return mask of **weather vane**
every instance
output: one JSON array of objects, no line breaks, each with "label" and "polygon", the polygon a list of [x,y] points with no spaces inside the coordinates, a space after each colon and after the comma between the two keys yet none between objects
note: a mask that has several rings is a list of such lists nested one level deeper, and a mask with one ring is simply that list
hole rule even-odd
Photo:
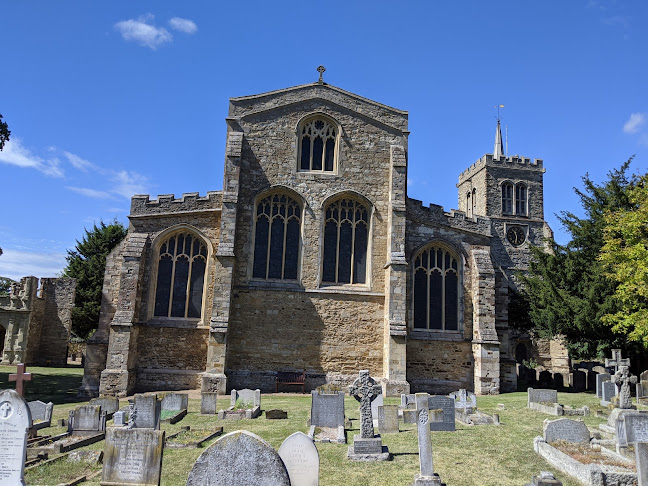
[{"label": "weather vane", "polygon": [[500,108],[504,108],[504,106],[503,104],[495,105],[496,109],[497,107],[497,121],[499,121],[501,120],[500,113]]},{"label": "weather vane", "polygon": [[326,68],[322,65],[320,65],[317,69],[317,70],[319,73],[319,78],[318,82],[321,84],[323,84],[323,74],[326,70]]}]

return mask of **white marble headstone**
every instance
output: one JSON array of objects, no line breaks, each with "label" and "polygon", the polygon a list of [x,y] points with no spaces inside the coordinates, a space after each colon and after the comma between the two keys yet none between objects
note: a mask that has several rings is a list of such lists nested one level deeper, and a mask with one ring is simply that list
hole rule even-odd
[{"label": "white marble headstone", "polygon": [[319,454],[311,438],[301,432],[295,432],[284,440],[278,451],[279,455],[283,461],[289,474],[291,486],[318,486],[319,480]]},{"label": "white marble headstone", "polygon": [[371,402],[371,406],[373,425],[377,429],[379,425],[378,420],[378,407],[383,405],[384,403],[383,395],[381,394],[380,394]]},{"label": "white marble headstone", "polygon": [[27,434],[32,422],[30,411],[26,402],[13,390],[2,390],[0,394],[0,485],[24,485],[24,465],[26,456]]}]

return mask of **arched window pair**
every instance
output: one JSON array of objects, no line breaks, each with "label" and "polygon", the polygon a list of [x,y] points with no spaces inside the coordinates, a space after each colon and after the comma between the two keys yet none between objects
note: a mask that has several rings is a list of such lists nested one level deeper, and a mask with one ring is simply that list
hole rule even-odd
[{"label": "arched window pair", "polygon": [[476,213],[476,188],[471,191],[468,191],[466,195],[466,213],[468,217],[473,217]]},{"label": "arched window pair", "polygon": [[[298,264],[300,243],[301,207],[297,201],[288,195],[281,193],[276,193],[265,197],[257,203],[255,219],[255,233],[253,267],[253,277],[259,279],[294,280],[298,279]],[[368,238],[369,232],[369,210],[363,203],[351,198],[341,198],[330,203],[325,209],[325,213],[322,273],[322,282],[330,284],[362,284],[366,283]]]},{"label": "arched window pair", "polygon": [[454,253],[439,245],[431,245],[420,252],[414,257],[413,274],[413,325],[414,329],[429,330],[452,331],[459,331],[459,318],[460,276],[459,260]]},{"label": "arched window pair", "polygon": [[165,317],[192,318],[201,318],[203,293],[207,259],[207,247],[202,239],[188,232],[181,232],[171,235],[161,243],[158,255],[158,265],[154,309],[154,316]]},{"label": "arched window pair", "polygon": [[502,184],[502,214],[511,215],[527,216],[527,187],[525,184],[521,183],[514,184],[510,182],[506,182]]}]

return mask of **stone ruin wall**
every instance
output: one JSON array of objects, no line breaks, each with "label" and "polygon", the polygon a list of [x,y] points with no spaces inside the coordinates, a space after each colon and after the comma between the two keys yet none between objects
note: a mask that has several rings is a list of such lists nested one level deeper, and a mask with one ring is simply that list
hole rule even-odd
[{"label": "stone ruin wall", "polygon": [[333,295],[322,292],[296,292],[265,290],[235,290],[232,313],[228,336],[227,365],[228,387],[235,388],[249,387],[259,388],[264,392],[274,391],[274,372],[280,370],[306,370],[306,388],[314,388],[326,382],[348,385],[357,377],[358,369],[369,369],[371,376],[382,377],[383,355],[384,297],[380,295],[343,294]]},{"label": "stone ruin wall", "polygon": [[0,324],[5,330],[2,362],[7,364],[21,362],[28,365],[65,366],[67,362],[67,352],[71,328],[71,315],[75,300],[76,280],[69,278],[41,278],[39,289],[37,277],[23,277],[19,284],[13,286],[11,295],[0,300]]}]

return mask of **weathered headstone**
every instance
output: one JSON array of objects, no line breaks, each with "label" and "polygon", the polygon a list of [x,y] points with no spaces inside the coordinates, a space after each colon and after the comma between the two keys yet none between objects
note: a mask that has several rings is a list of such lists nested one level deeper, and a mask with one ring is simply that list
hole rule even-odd
[{"label": "weathered headstone", "polygon": [[557,403],[557,391],[550,389],[540,389],[528,388],[528,404],[532,402],[537,403]]},{"label": "weathered headstone", "polygon": [[416,408],[412,408],[414,409],[404,409],[403,412],[403,422],[406,423],[412,424],[417,423],[418,412]]},{"label": "weathered headstone", "polygon": [[475,394],[464,389],[461,389],[456,392],[450,393],[450,397],[454,399],[455,403],[455,409],[464,411],[466,413],[472,413],[477,407],[476,395]]},{"label": "weathered headstone", "polygon": [[212,415],[217,413],[218,409],[217,408],[217,404],[218,392],[201,392],[201,414],[208,414]]},{"label": "weathered headstone", "polygon": [[622,365],[620,368],[611,379],[612,382],[620,386],[619,399],[619,408],[624,409],[629,409],[633,408],[631,397],[631,389],[630,384],[635,384],[637,381],[637,377],[630,374],[629,370],[629,366]]},{"label": "weathered headstone", "polygon": [[413,394],[401,394],[401,408],[404,409],[410,409],[414,408],[415,404],[415,395]]},{"label": "weathered headstone", "polygon": [[99,434],[105,432],[106,428],[106,414],[102,411],[100,406],[88,405],[76,406],[75,409],[69,411],[68,432],[72,435],[86,435],[84,436]]},{"label": "weathered headstone", "polygon": [[612,358],[608,359],[607,357],[605,360],[605,368],[614,368],[614,374],[616,374],[621,366],[630,366],[630,361],[626,358],[622,358],[621,349],[611,349]]},{"label": "weathered headstone", "polygon": [[89,405],[97,405],[101,406],[102,411],[106,412],[106,418],[109,419],[113,417],[113,414],[119,410],[119,399],[115,397],[98,397],[90,400]]},{"label": "weathered headstone", "polygon": [[122,485],[159,486],[160,482],[163,450],[164,446],[164,431],[140,428],[131,429],[121,428],[109,428],[106,435],[101,485]]},{"label": "weathered headstone", "polygon": [[206,484],[207,479],[210,486],[291,486],[287,469],[279,455],[272,446],[256,435],[247,431],[239,430],[225,435],[211,445],[199,456],[191,470],[185,486],[202,486]]},{"label": "weathered headstone", "polygon": [[[636,386],[636,395],[637,399],[644,398],[648,397],[648,369],[639,375],[639,379]],[[646,404],[645,402],[641,404]]]},{"label": "weathered headstone", "polygon": [[616,384],[611,381],[604,381],[602,384],[602,393],[601,402],[600,402],[602,406],[608,406],[611,402],[613,397],[617,395],[617,388]]},{"label": "weathered headstone", "polygon": [[254,390],[248,389],[237,390],[233,389],[231,392],[231,401],[229,409],[225,410],[221,410],[217,413],[220,419],[242,419],[240,418],[252,419],[257,417],[261,414],[261,410],[260,406],[261,402],[261,394],[259,389]]},{"label": "weathered headstone", "polygon": [[541,471],[540,476],[533,476],[531,483],[525,486],[562,486],[562,482],[556,479],[552,472],[545,471]]},{"label": "weathered headstone", "polygon": [[26,403],[29,407],[32,419],[32,425],[31,430],[34,432],[43,428],[50,427],[52,418],[53,404],[52,402],[46,403],[37,400]]},{"label": "weathered headstone", "polygon": [[161,405],[156,394],[135,394],[134,399],[134,409],[133,416],[129,418],[129,423],[132,423],[132,428],[139,429],[143,428],[159,430],[160,424]]},{"label": "weathered headstone", "polygon": [[266,419],[287,419],[288,415],[286,411],[278,409],[273,409],[265,411]]},{"label": "weathered headstone", "polygon": [[373,426],[376,428],[378,427],[378,407],[383,405],[384,403],[383,395],[381,394],[380,394],[371,402],[371,406]]},{"label": "weathered headstone", "polygon": [[[420,485],[431,486],[442,485],[438,474],[434,473],[430,430],[429,411],[426,406],[417,408],[417,419],[418,441],[420,468],[419,474],[415,476],[414,485]],[[423,405],[427,399],[427,393],[417,394],[417,398],[420,394],[422,399],[416,402]]]},{"label": "weathered headstone", "polygon": [[446,396],[436,395],[431,395],[428,399],[428,409],[435,410],[433,409],[438,409],[442,410],[442,418],[440,421],[430,420],[430,430],[435,431],[456,431],[455,416],[455,399]]},{"label": "weathered headstone", "polygon": [[392,456],[387,450],[383,451],[382,441],[380,437],[374,437],[374,431],[371,410],[371,403],[378,395],[382,394],[382,388],[369,375],[369,370],[361,370],[358,377],[349,388],[349,392],[356,400],[360,402],[361,428],[361,435],[355,435],[353,445],[350,446],[348,452],[348,458],[354,460],[389,460]]},{"label": "weathered headstone", "polygon": [[278,451],[279,456],[281,457],[288,472],[291,486],[318,486],[319,482],[319,454],[311,438],[301,432],[295,432],[284,440]]},{"label": "weathered headstone", "polygon": [[637,471],[638,486],[648,486],[648,414],[640,413],[629,413],[624,415],[617,422],[624,422],[622,427],[617,426],[617,439],[620,446],[634,445],[635,451],[635,459]]},{"label": "weathered headstone", "polygon": [[378,427],[380,434],[399,433],[398,405],[382,405],[378,407]]},{"label": "weathered headstone", "polygon": [[180,411],[188,409],[188,394],[184,393],[166,393],[163,397],[161,403],[161,409],[171,411]]},{"label": "weathered headstone", "polygon": [[113,422],[115,426],[122,426],[126,425],[127,420],[126,419],[126,412],[121,410],[119,410],[113,414]]},{"label": "weathered headstone", "polygon": [[30,411],[28,405],[18,393],[12,390],[2,390],[0,394],[0,484],[9,486],[20,485],[25,485],[24,478],[24,465],[26,457],[26,451],[28,430],[32,422]]},{"label": "weathered headstone", "polygon": [[603,383],[607,381],[610,381],[611,377],[612,376],[608,373],[599,373],[596,377],[596,394],[597,398],[602,398],[603,388]]},{"label": "weathered headstone", "polygon": [[311,426],[326,427],[336,427],[343,426],[345,417],[344,408],[344,392],[330,393],[320,393],[316,389],[311,392],[312,401],[311,404],[311,416],[310,420]]},{"label": "weathered headstone", "polygon": [[581,421],[573,420],[565,418],[561,418],[553,421],[546,420],[543,427],[544,439],[547,443],[562,441],[573,443],[581,443],[588,444],[590,441],[590,432],[586,425]]},{"label": "weathered headstone", "polygon": [[587,376],[585,372],[579,369],[575,369],[571,374],[570,379],[570,385],[574,391],[578,392],[582,392],[586,390]]}]

